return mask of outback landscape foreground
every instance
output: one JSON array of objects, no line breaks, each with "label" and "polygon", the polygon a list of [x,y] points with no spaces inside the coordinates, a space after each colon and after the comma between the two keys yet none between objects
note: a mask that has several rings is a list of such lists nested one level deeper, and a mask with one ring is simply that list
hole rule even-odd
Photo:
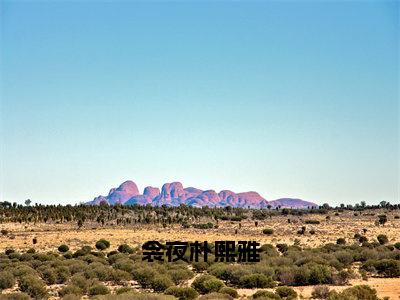
[{"label": "outback landscape foreground", "polygon": [[[363,206],[331,208],[327,206],[309,210],[281,208],[272,209],[216,208],[199,208],[182,205],[178,207],[126,206],[121,205],[75,206],[20,206],[3,203],[0,209],[0,299],[198,299],[379,299],[400,299],[400,213],[398,205],[385,204],[374,207]],[[142,244],[153,239],[163,243],[170,241],[199,242],[208,241],[211,245],[215,241],[258,241],[261,245],[261,261],[256,263],[214,262],[215,248],[210,255],[208,262],[182,262],[163,263],[142,261]]]}]

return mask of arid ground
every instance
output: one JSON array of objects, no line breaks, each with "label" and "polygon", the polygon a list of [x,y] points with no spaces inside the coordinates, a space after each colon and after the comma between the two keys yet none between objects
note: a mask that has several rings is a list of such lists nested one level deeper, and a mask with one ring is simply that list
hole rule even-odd
[{"label": "arid ground", "polygon": [[[353,211],[343,211],[339,214],[333,210],[325,214],[317,214],[297,216],[289,215],[279,215],[256,221],[249,218],[241,221],[219,221],[215,223],[218,228],[206,229],[184,228],[179,224],[172,224],[164,227],[156,224],[136,224],[120,226],[112,223],[101,225],[97,222],[86,222],[79,230],[75,222],[57,223],[53,222],[23,223],[7,222],[0,224],[0,229],[8,231],[6,235],[0,236],[0,251],[3,252],[8,249],[12,249],[23,252],[33,248],[39,253],[53,251],[57,252],[57,248],[62,244],[68,244],[70,251],[75,251],[86,245],[94,246],[97,240],[104,238],[111,243],[109,250],[116,250],[119,245],[124,244],[139,248],[145,241],[156,240],[161,242],[170,241],[198,241],[235,240],[256,241],[261,244],[280,244],[295,245],[305,248],[312,248],[331,243],[335,244],[339,238],[343,238],[349,243],[353,242],[355,234],[362,234],[370,241],[376,241],[377,235],[387,235],[389,245],[400,241],[400,220],[397,216],[398,211],[388,211],[374,210],[357,213]],[[372,275],[362,279],[357,271],[353,277],[344,285],[329,285],[329,289],[340,291],[354,285],[366,284],[374,288],[380,298],[400,299],[400,278],[388,278]],[[313,285],[294,287],[300,299],[311,299]],[[253,295],[258,289],[236,288],[240,298],[244,298]],[[55,284],[48,287],[52,299],[58,299],[57,290],[63,285]],[[384,225],[376,224],[377,216],[383,213],[387,214],[388,220]],[[196,274],[194,278],[187,280],[179,285],[186,287],[200,274]],[[261,231],[265,228],[273,229],[273,234],[265,234]],[[130,285],[139,291],[140,287],[135,281],[131,281]],[[2,294],[9,293],[18,288],[4,289]],[[312,220],[321,222],[318,224],[308,224],[304,221]],[[298,234],[299,229],[305,225],[305,234]],[[358,269],[360,264],[354,264],[352,268]],[[274,290],[266,288],[261,290]],[[90,297],[86,295],[82,299]]]}]

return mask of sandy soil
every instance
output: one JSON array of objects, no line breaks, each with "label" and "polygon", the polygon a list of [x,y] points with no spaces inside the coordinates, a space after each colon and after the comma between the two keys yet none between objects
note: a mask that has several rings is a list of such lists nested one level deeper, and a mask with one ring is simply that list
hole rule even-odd
[{"label": "sandy soil", "polygon": [[[164,229],[153,225],[139,225],[127,227],[115,226],[100,227],[96,224],[86,224],[82,229],[77,230],[76,224],[24,224],[6,223],[0,224],[0,229],[7,229],[12,233],[7,236],[0,236],[0,251],[9,248],[23,250],[33,247],[42,250],[55,250],[61,243],[69,244],[71,251],[84,245],[93,245],[100,238],[107,238],[111,243],[111,248],[115,248],[122,243],[127,243],[131,245],[141,245],[147,240],[170,241],[185,241],[206,240],[210,242],[217,240],[254,240],[262,243],[285,243],[292,244],[297,238],[302,245],[312,247],[331,242],[335,243],[338,237],[343,237],[351,241],[355,233],[361,233],[363,229],[367,229],[366,236],[370,239],[376,239],[377,234],[386,234],[391,242],[399,241],[400,231],[400,220],[389,216],[389,221],[383,226],[375,226],[376,216],[353,216],[350,211],[339,216],[330,215],[331,220],[326,220],[324,216],[320,215],[300,217],[286,217],[282,216],[258,222],[258,227],[255,226],[254,221],[248,220],[241,222],[242,226],[239,228],[238,222],[222,221],[217,229],[205,230],[189,228],[184,230],[179,224]],[[307,219],[315,219],[320,220],[321,224],[315,225],[306,225],[302,222]],[[270,236],[262,234],[262,228],[274,228],[274,234]],[[296,234],[299,228],[304,225],[308,228],[305,235]],[[314,236],[309,233],[310,229],[316,230]],[[32,242],[34,237],[38,240],[35,246]],[[292,222],[288,225],[287,218],[290,218]],[[237,228],[238,233],[234,234]]]}]

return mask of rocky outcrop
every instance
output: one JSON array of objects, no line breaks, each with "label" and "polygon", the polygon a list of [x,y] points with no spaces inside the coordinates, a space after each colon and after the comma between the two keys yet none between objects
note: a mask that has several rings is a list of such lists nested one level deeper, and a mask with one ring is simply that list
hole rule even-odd
[{"label": "rocky outcrop", "polygon": [[133,205],[148,205],[159,206],[163,205],[172,206],[178,206],[182,204],[200,207],[204,206],[215,207],[223,207],[230,206],[234,207],[251,208],[281,207],[304,208],[309,208],[318,206],[314,203],[299,199],[283,198],[271,201],[268,201],[255,191],[238,193],[228,190],[223,190],[218,193],[213,190],[203,190],[192,187],[184,188],[181,182],[165,183],[162,187],[161,192],[159,188],[149,186],[145,188],[142,196],[139,192],[136,184],[131,181],[126,181],[117,188],[112,188],[107,196],[99,196],[87,203],[92,205],[107,204],[112,205],[116,204]]},{"label": "rocky outcrop", "polygon": [[131,198],[135,196],[140,195],[137,185],[132,181],[125,181],[125,182],[121,184],[118,188],[114,189],[111,189],[108,196],[107,195],[107,200],[110,205],[117,204],[123,204],[129,200]]},{"label": "rocky outcrop", "polygon": [[300,208],[309,209],[317,207],[318,205],[312,202],[306,201],[301,199],[293,198],[279,198],[281,199],[274,200],[269,202],[269,203],[272,207],[291,208]]}]

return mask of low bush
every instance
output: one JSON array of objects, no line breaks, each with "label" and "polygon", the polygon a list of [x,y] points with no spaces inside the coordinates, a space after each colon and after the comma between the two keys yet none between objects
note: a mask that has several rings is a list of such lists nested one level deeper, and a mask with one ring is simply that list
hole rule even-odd
[{"label": "low bush", "polygon": [[382,245],[387,244],[389,241],[386,235],[382,234],[379,234],[377,237],[378,242]]},{"label": "low bush", "polygon": [[89,295],[93,296],[98,295],[105,295],[110,293],[109,289],[104,284],[98,283],[93,285],[89,288]]},{"label": "low bush", "polygon": [[400,250],[400,242],[396,242],[394,245],[394,246],[396,249]]},{"label": "low bush", "polygon": [[117,284],[121,284],[125,281],[128,281],[132,279],[132,275],[128,272],[121,270],[115,269],[117,270],[112,270],[109,276],[109,280]]},{"label": "low bush", "polygon": [[258,291],[252,295],[253,300],[254,299],[258,299],[260,298],[268,300],[274,300],[272,299],[280,300],[281,298],[280,296],[272,292],[263,290],[260,290]]},{"label": "low bush", "polygon": [[82,289],[75,285],[74,285],[70,284],[72,285],[67,285],[61,288],[58,293],[60,297],[64,297],[66,295],[82,295],[83,293]]},{"label": "low bush", "polygon": [[214,228],[214,224],[210,222],[206,223],[194,224],[192,225],[194,228],[201,229],[210,229]]},{"label": "low bush", "polygon": [[345,245],[346,243],[346,242],[345,238],[338,238],[336,242],[337,245]]},{"label": "low bush", "polygon": [[157,273],[153,268],[146,266],[139,266],[132,271],[133,278],[144,288],[149,288],[151,285],[153,280],[157,274]]},{"label": "low bush", "polygon": [[134,291],[134,289],[128,286],[123,286],[125,287],[117,288],[115,291],[116,294],[118,295],[128,293],[130,293]]},{"label": "low bush", "polygon": [[30,295],[32,298],[39,299],[45,299],[49,296],[48,295],[46,288],[43,282],[38,278],[34,276],[30,275],[27,275],[20,278],[19,286],[21,291],[26,293]]},{"label": "low bush", "polygon": [[331,268],[325,265],[314,265],[309,268],[309,278],[308,283],[312,285],[324,284],[328,284],[332,283],[332,273]]},{"label": "low bush", "polygon": [[226,294],[227,294],[234,298],[238,298],[239,296],[238,292],[233,288],[229,287],[222,287],[219,291],[219,293]]},{"label": "low bush", "polygon": [[354,286],[346,289],[339,293],[335,291],[330,292],[329,297],[326,299],[331,300],[351,300],[355,299],[376,300],[380,300],[378,299],[376,290],[372,288],[367,285],[360,285],[358,286]]},{"label": "low bush", "polygon": [[1,294],[0,298],[2,299],[0,300],[31,300],[31,298],[28,294],[24,293],[21,293],[17,292],[15,293]]},{"label": "low bush", "polygon": [[179,284],[186,280],[187,280],[193,277],[194,275],[194,273],[190,270],[186,268],[185,269],[182,268],[178,269],[169,270],[168,273],[168,274],[172,280],[175,284]]},{"label": "low bush", "polygon": [[104,239],[101,239],[96,242],[95,247],[99,250],[104,250],[110,247],[110,242]]},{"label": "low bush", "polygon": [[58,251],[62,253],[65,253],[69,251],[69,247],[67,245],[63,244],[58,247]]},{"label": "low bush", "polygon": [[164,292],[165,290],[175,284],[173,282],[168,276],[164,275],[157,275],[151,280],[150,287],[156,292]]},{"label": "low bush", "polygon": [[199,294],[198,293],[194,288],[188,287],[169,287],[165,292],[165,294],[174,296],[180,300],[190,300],[195,299],[197,298]]},{"label": "low bush", "polygon": [[297,299],[297,292],[292,288],[284,286],[281,286],[276,288],[275,293],[281,297],[283,299],[290,300]]},{"label": "low bush", "polygon": [[71,277],[71,283],[74,285],[79,287],[83,292],[83,293],[87,293],[89,286],[89,281],[81,274],[77,274]]},{"label": "low bush", "polygon": [[119,246],[118,249],[119,252],[124,253],[132,254],[134,251],[133,247],[132,249],[128,244],[123,244]]},{"label": "low bush", "polygon": [[194,280],[191,286],[201,294],[205,294],[213,292],[217,292],[225,285],[222,281],[211,275],[202,275]]},{"label": "low bush", "polygon": [[11,272],[7,271],[3,271],[1,272],[0,273],[0,292],[3,288],[4,289],[12,288],[15,284],[15,278],[13,274]]},{"label": "low bush", "polygon": [[208,294],[200,296],[198,299],[201,300],[231,300],[233,299],[230,295],[216,292],[213,292]]},{"label": "low bush", "polygon": [[320,224],[320,221],[316,220],[305,220],[304,223],[307,224],[316,224],[314,225]]},{"label": "low bush", "polygon": [[44,280],[47,285],[51,285],[56,283],[57,281],[57,274],[55,270],[55,269],[48,267],[42,269],[41,274],[42,279]]},{"label": "low bush", "polygon": [[272,278],[262,274],[253,274],[249,275],[246,275],[241,277],[239,282],[239,286],[243,288],[272,288],[275,286],[275,282],[272,279]]},{"label": "low bush", "polygon": [[328,286],[317,286],[315,287],[314,287],[311,294],[312,298],[319,299],[327,299],[329,296],[330,290]]},{"label": "low bush", "polygon": [[287,251],[288,251],[289,247],[287,244],[280,243],[282,244],[277,244],[276,246],[279,251],[279,252],[283,253]]},{"label": "low bush", "polygon": [[263,229],[263,234],[270,235],[272,235],[274,232],[275,231],[271,228],[267,228]]},{"label": "low bush", "polygon": [[374,263],[374,267],[379,275],[390,278],[396,277],[400,277],[400,261],[391,259],[384,259],[377,261]]}]

